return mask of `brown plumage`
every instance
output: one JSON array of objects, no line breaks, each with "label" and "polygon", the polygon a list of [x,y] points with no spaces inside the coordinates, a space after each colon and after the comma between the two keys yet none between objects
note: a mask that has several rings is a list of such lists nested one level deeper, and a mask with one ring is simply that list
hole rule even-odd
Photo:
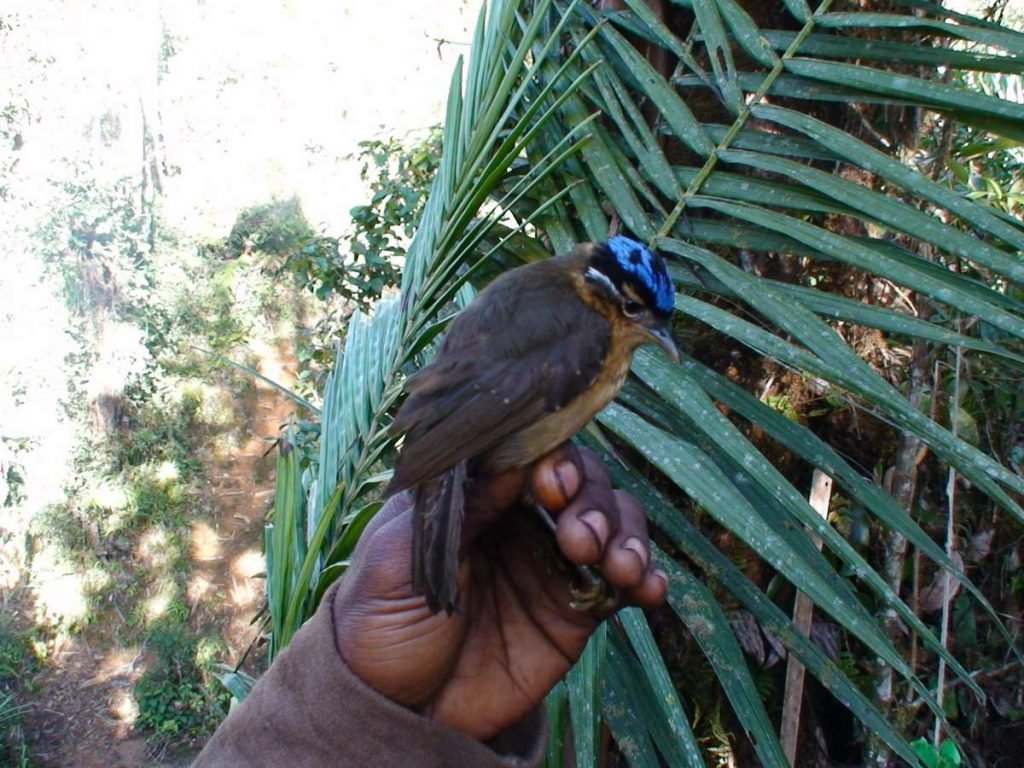
[{"label": "brown plumage", "polygon": [[628,318],[623,310],[624,303],[635,310],[638,297],[629,275],[616,281],[595,272],[593,265],[611,254],[604,243],[587,243],[562,256],[520,267],[501,275],[455,318],[433,361],[407,380],[408,396],[391,427],[392,434],[405,434],[388,494],[414,487],[414,586],[426,595],[431,609],[453,611],[457,603],[457,578],[463,509],[462,487],[467,477],[527,466],[571,437],[616,395],[627,375],[633,352],[644,341],[654,341],[676,353],[665,330],[665,313],[644,309]]}]

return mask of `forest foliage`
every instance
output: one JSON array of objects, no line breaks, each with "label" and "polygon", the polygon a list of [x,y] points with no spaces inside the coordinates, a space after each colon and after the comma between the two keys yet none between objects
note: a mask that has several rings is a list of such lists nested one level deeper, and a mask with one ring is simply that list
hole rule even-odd
[{"label": "forest foliage", "polygon": [[[672,575],[668,606],[659,612],[624,611],[603,626],[572,673],[545,702],[554,735],[571,722],[571,739],[552,738],[547,764],[561,766],[568,750],[579,765],[784,765],[793,761],[779,729],[793,711],[786,670],[798,661],[807,671],[797,764],[1005,765],[1020,749],[1015,730],[1024,716],[1020,648],[1024,498],[1024,230],[1020,218],[1024,196],[1024,36],[990,18],[975,18],[923,1],[855,5],[687,0],[669,3],[494,0],[486,4],[465,60],[453,74],[444,125],[426,136],[368,140],[359,154],[370,194],[346,235],[326,234],[308,221],[297,197],[271,200],[242,210],[228,236],[196,247],[161,225],[157,174],[100,183],[83,171],[56,184],[53,209],[35,238],[50,280],[61,289],[77,348],[67,359],[70,417],[103,433],[78,442],[67,499],[33,522],[36,564],[75,572],[88,587],[82,616],[52,625],[83,636],[108,620],[150,649],[153,662],[133,686],[140,726],[162,743],[202,738],[223,714],[228,695],[243,696],[251,677],[215,664],[225,650],[218,637],[197,632],[187,595],[189,525],[204,516],[200,444],[231,431],[257,363],[242,347],[265,326],[299,323],[296,415],[278,439],[276,491],[265,534],[268,656],[277,654],[341,573],[365,525],[380,508],[394,449],[387,430],[407,377],[426,361],[454,312],[498,272],[607,235],[613,223],[665,253],[677,288],[674,333],[685,355],[680,367],[642,351],[618,400],[579,439],[603,455],[617,483],[641,499],[655,526],[658,563]],[[32,677],[40,635],[0,625],[0,718],[18,719],[19,682]],[[106,329],[121,333],[129,351],[116,361],[128,383],[108,402],[90,388]],[[22,444],[2,433],[3,509],[20,504]],[[135,546],[155,530],[160,568],[125,567]],[[0,138],[16,145],[26,112],[13,102],[0,115]],[[0,156],[0,199],[7,199],[17,155]],[[833,484],[824,509],[807,501],[820,476]],[[816,607],[809,628],[792,618],[803,595]],[[164,602],[160,617],[147,614],[154,595]],[[210,383],[240,394],[226,403]]]},{"label": "forest foliage", "polygon": [[[1020,472],[1022,291],[1019,146],[1024,109],[1016,99],[1024,37],[997,24],[922,3],[906,8],[816,8],[794,1],[775,11],[727,0],[697,0],[655,11],[645,3],[491,3],[482,17],[466,68],[455,72],[443,134],[440,165],[400,276],[400,294],[352,316],[342,355],[326,382],[313,452],[282,451],[278,470],[288,483],[267,533],[273,652],[280,648],[344,567],[359,532],[378,507],[392,448],[386,429],[406,376],[424,361],[447,317],[496,271],[608,234],[612,211],[624,229],[666,252],[677,286],[675,330],[687,353],[678,368],[641,351],[623,393],[581,438],[606,455],[616,480],[643,501],[658,530],[659,562],[671,575],[668,614],[625,612],[601,630],[547,707],[554,724],[571,719],[576,764],[596,764],[602,722],[630,765],[717,763],[730,755],[743,764],[786,765],[777,722],[785,717],[783,657],[795,656],[815,680],[806,693],[828,711],[837,701],[851,714],[825,722],[804,716],[806,759],[933,762],[966,752],[978,762],[1003,748],[980,737],[987,721],[1005,719],[1008,689],[986,683],[1018,669],[1016,590],[1002,587],[1018,573],[1017,542],[1024,485]],[[813,469],[831,478],[835,488],[824,517],[806,502]],[[798,594],[808,595],[819,612],[808,638],[789,618]]]}]

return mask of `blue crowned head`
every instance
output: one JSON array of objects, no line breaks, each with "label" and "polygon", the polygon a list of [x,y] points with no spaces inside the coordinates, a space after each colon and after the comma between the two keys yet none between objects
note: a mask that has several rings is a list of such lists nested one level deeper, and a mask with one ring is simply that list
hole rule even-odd
[{"label": "blue crowned head", "polygon": [[674,288],[663,257],[649,250],[644,244],[625,236],[617,235],[600,244],[592,257],[590,267],[609,282],[616,292],[624,298],[640,303],[654,315],[667,319],[674,309]]}]

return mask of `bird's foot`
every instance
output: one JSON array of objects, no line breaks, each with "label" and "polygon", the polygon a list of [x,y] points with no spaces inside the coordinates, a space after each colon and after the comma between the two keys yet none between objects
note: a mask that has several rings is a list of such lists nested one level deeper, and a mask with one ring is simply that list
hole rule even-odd
[{"label": "bird's foot", "polygon": [[582,612],[596,611],[600,613],[612,611],[617,603],[617,596],[614,589],[608,584],[596,568],[585,565],[576,565],[576,571],[579,578],[569,585],[571,599],[569,605],[575,610]]},{"label": "bird's foot", "polygon": [[[580,612],[592,611],[605,612],[613,610],[617,601],[615,590],[608,584],[595,566],[584,565],[572,563],[559,552],[563,566],[571,572],[573,576],[569,585],[570,599],[570,607]],[[535,512],[554,536],[556,530],[556,524],[547,510],[540,504],[534,503]]]}]

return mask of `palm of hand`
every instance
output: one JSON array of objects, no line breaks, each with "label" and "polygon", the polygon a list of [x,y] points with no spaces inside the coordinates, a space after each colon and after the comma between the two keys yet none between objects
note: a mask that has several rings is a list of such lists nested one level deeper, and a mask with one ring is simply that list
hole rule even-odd
[{"label": "palm of hand", "polygon": [[[485,487],[473,489],[475,530],[466,530],[466,554],[460,569],[460,611],[451,616],[430,613],[423,597],[413,593],[411,581],[411,503],[404,493],[391,499],[364,535],[351,573],[336,599],[334,613],[339,652],[354,673],[385,696],[483,741],[506,729],[533,710],[578,657],[600,618],[570,607],[569,576],[550,555],[550,534],[538,533],[531,512],[515,503],[528,477],[523,470],[489,480]],[[665,575],[650,569],[646,531],[640,507],[628,495],[612,491],[600,463],[592,455],[576,456],[565,448],[540,461],[531,471],[530,481],[537,498],[562,498],[567,503],[558,523],[558,543],[573,562],[601,563],[606,579],[619,590],[623,600],[649,606],[661,603],[665,589]]]}]

